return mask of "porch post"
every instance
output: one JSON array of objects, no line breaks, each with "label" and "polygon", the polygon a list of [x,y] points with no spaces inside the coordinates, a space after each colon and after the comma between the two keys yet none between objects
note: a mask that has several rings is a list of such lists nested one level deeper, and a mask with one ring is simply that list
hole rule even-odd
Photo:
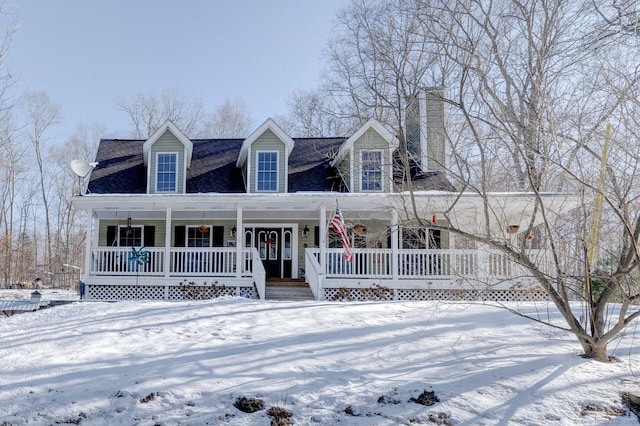
[{"label": "porch post", "polygon": [[165,231],[164,254],[164,276],[168,278],[170,274],[171,250],[171,233],[172,211],[170,207],[166,208],[165,221]]},{"label": "porch post", "polygon": [[[85,238],[85,257],[84,266],[83,282],[86,282],[87,278],[91,271],[91,250],[94,245],[94,241],[92,233],[93,209],[89,208],[87,211],[87,226]],[[99,222],[97,222],[96,227],[98,226]]]},{"label": "porch post", "polygon": [[391,261],[392,277],[395,282],[398,278],[399,260],[399,242],[398,238],[399,234],[398,221],[398,213],[396,209],[392,209],[391,220],[391,244],[392,254]]},{"label": "porch post", "polygon": [[320,274],[322,275],[326,274],[326,251],[327,245],[326,241],[327,229],[326,210],[326,206],[322,205],[320,211],[319,228],[319,232],[320,242],[319,240],[320,256],[319,262],[321,269]]},{"label": "porch post", "polygon": [[243,247],[244,236],[243,221],[243,212],[242,207],[237,207],[236,214],[236,278],[241,278],[245,264],[244,266]]}]

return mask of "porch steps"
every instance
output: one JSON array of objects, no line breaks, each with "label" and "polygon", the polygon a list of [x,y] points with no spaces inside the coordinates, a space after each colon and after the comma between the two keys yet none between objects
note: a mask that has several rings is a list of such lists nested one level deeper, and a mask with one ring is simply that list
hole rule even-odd
[{"label": "porch steps", "polygon": [[265,300],[294,301],[315,300],[313,295],[307,283],[301,280],[270,280],[266,282],[265,296]]}]

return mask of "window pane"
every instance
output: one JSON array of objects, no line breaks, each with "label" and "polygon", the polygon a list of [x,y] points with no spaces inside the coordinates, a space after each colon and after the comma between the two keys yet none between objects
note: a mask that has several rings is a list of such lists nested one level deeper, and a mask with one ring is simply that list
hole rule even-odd
[{"label": "window pane", "polygon": [[210,247],[210,238],[211,232],[210,227],[205,226],[203,227],[188,227],[188,239],[187,244],[190,247]]},{"label": "window pane", "polygon": [[177,168],[177,154],[158,154],[157,169],[157,192],[176,192]]},{"label": "window pane", "polygon": [[142,247],[142,227],[131,227],[121,226],[119,231],[119,246],[124,247]]},{"label": "window pane", "polygon": [[258,152],[257,177],[257,191],[277,191],[277,171],[278,167],[277,160],[277,152]]},{"label": "window pane", "polygon": [[382,151],[363,151],[361,154],[362,174],[361,179],[363,191],[382,191]]}]

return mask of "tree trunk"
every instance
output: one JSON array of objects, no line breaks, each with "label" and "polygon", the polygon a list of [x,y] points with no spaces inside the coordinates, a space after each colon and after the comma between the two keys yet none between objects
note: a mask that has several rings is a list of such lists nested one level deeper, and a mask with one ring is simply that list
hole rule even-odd
[{"label": "tree trunk", "polygon": [[588,341],[585,339],[579,339],[584,351],[583,355],[585,358],[603,362],[608,362],[611,360],[607,353],[607,341],[600,339],[593,342]]}]

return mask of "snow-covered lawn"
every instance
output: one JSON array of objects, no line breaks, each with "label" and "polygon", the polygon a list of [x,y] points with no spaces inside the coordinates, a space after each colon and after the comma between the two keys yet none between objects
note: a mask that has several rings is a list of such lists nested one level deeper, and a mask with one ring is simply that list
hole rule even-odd
[{"label": "snow-covered lawn", "polygon": [[[611,347],[619,362],[606,364],[581,359],[579,345],[572,337],[486,305],[422,302],[358,303],[253,301],[237,298],[192,302],[126,302],[112,303],[80,302],[0,319],[0,425],[46,425],[59,424],[116,425],[269,425],[268,407],[277,406],[290,411],[294,425],[374,425],[429,424],[472,425],[531,425],[638,424],[634,415],[614,416],[615,409],[625,410],[619,393],[640,390],[640,348],[635,323]],[[263,399],[266,409],[246,414],[233,406],[240,397]],[[556,315],[549,304],[530,304],[523,307],[544,317]],[[439,401],[429,407],[412,401],[425,392],[432,392]]]}]

